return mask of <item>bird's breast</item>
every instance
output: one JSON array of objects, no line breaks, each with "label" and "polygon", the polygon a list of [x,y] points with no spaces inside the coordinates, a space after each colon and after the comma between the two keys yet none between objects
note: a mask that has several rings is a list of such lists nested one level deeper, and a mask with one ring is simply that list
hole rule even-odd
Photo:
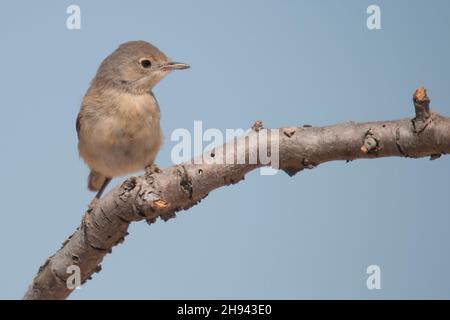
[{"label": "bird's breast", "polygon": [[153,96],[149,95],[130,95],[123,95],[117,105],[116,113],[113,118],[113,123],[110,127],[112,131],[108,136],[112,139],[111,143],[117,147],[131,153],[133,148],[145,148],[152,145],[161,139],[160,135],[160,115],[157,103]]},{"label": "bird's breast", "polygon": [[85,126],[89,132],[83,132],[79,147],[80,153],[91,168],[108,176],[121,175],[142,169],[147,165],[152,163],[162,143],[162,136],[160,126],[160,114],[158,105],[155,98],[151,95],[141,95],[123,94],[110,97],[111,109],[100,117],[95,117],[95,122],[92,118],[89,126]]}]

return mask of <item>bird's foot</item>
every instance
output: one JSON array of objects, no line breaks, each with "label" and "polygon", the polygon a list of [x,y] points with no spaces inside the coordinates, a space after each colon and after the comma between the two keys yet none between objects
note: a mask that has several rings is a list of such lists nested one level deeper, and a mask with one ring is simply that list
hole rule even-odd
[{"label": "bird's foot", "polygon": [[156,164],[152,164],[148,166],[145,169],[146,176],[150,176],[155,173],[160,173],[161,171],[161,170]]}]

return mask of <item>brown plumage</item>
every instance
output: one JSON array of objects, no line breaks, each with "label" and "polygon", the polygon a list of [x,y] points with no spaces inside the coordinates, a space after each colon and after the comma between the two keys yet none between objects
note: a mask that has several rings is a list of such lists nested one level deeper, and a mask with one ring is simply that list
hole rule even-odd
[{"label": "brown plumage", "polygon": [[100,197],[107,184],[112,177],[124,175],[141,170],[153,163],[162,142],[162,135],[160,127],[160,109],[151,89],[173,69],[185,69],[189,67],[185,64],[172,62],[156,47],[144,41],[133,41],[122,44],[102,62],[84,98],[77,118],[76,125],[79,141],[78,145],[79,153],[91,170],[88,180],[88,188],[93,191],[99,191],[96,197]]}]

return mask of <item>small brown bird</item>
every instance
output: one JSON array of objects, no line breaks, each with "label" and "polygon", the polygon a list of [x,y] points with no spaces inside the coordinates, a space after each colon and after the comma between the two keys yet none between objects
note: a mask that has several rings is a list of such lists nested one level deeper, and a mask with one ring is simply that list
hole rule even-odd
[{"label": "small brown bird", "polygon": [[76,127],[79,141],[78,145],[79,153],[91,170],[88,179],[88,187],[90,191],[98,191],[96,198],[100,198],[107,185],[113,177],[124,175],[141,170],[153,164],[162,142],[162,134],[160,126],[160,111],[158,103],[152,91],[156,84],[166,76],[171,70],[189,68],[188,64],[173,62],[157,48],[149,43],[142,41],[133,41],[122,44],[102,62],[90,87],[84,97],[76,122]]}]

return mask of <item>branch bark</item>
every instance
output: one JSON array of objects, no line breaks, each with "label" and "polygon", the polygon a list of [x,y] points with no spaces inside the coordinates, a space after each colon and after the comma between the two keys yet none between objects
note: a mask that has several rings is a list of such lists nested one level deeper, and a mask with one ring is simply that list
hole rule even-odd
[{"label": "branch bark", "polygon": [[[238,155],[245,155],[247,159],[259,154],[262,138],[268,136],[268,151],[275,143],[279,144],[279,168],[291,176],[304,169],[311,169],[322,163],[335,160],[371,159],[381,157],[403,157],[418,158],[428,156],[433,160],[444,154],[450,153],[450,119],[428,109],[430,101],[424,88],[420,88],[415,91],[413,98],[416,114],[415,118],[390,121],[359,123],[352,122],[323,127],[308,126],[283,128],[272,131],[262,128],[262,122],[256,122],[251,132],[211,151],[197,157],[188,162],[173,166],[163,170],[150,170],[145,176],[133,177],[128,179],[99,200],[92,202],[75,232],[63,243],[61,248],[42,265],[25,294],[24,299],[65,299],[71,292],[66,283],[69,276],[67,270],[69,266],[76,265],[80,267],[82,283],[90,279],[93,274],[101,270],[100,263],[113,247],[125,240],[129,224],[134,221],[146,220],[151,224],[159,217],[165,220],[175,217],[175,213],[193,206],[215,189],[241,181],[249,171],[266,165],[258,155],[256,163],[237,164]],[[235,150],[234,163],[224,164],[225,150]]]}]

